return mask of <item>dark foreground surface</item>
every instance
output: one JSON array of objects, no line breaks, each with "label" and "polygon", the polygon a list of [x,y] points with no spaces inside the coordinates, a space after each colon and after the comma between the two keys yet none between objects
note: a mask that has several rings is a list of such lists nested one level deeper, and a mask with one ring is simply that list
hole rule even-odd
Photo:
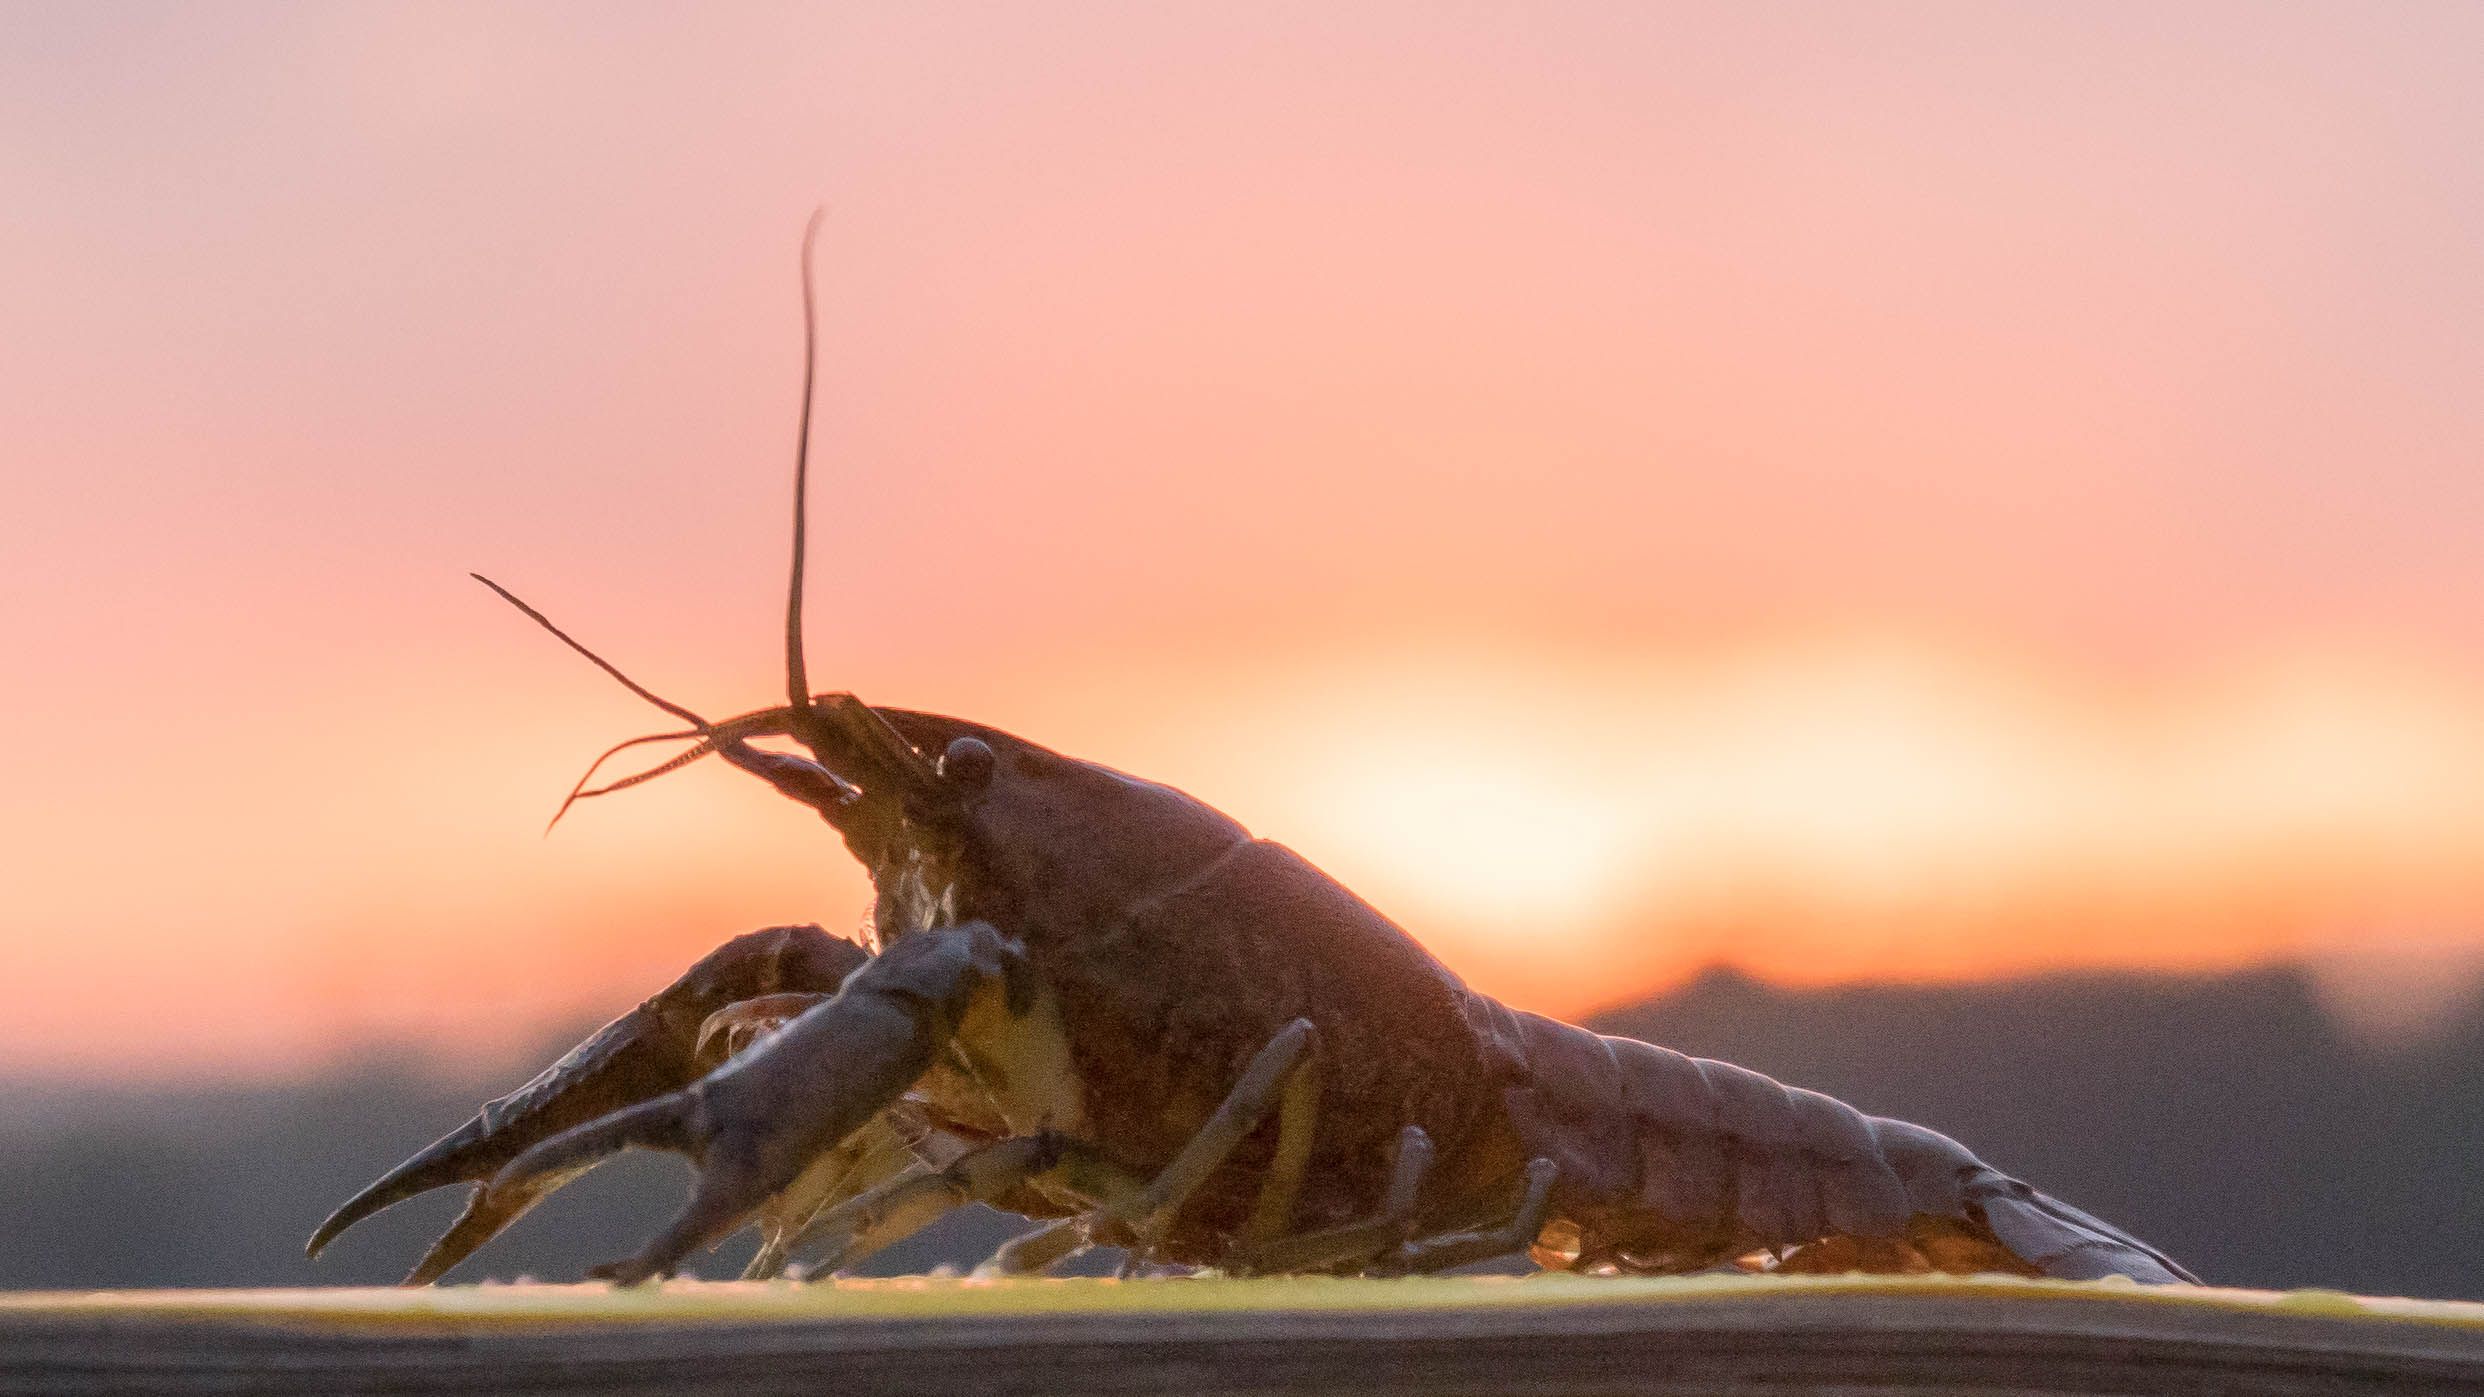
[{"label": "dark foreground surface", "polygon": [[2007,1282],[1701,1279],[1671,1283],[1564,1279],[1522,1281],[885,1283],[812,1287],[689,1285],[619,1296],[602,1288],[521,1286],[422,1292],[174,1292],[0,1297],[0,1392],[918,1393],[1043,1392],[1383,1393],[2363,1393],[2484,1392],[2484,1307],[2359,1300],[2328,1293],[2184,1292]]}]

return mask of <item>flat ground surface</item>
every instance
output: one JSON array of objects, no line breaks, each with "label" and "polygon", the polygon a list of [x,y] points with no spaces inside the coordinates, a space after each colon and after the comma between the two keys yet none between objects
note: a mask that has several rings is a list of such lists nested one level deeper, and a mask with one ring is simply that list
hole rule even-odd
[{"label": "flat ground surface", "polygon": [[2000,1392],[2484,1392],[2484,1306],[2342,1296],[2002,1280],[1716,1277],[1626,1280],[1549,1276],[1526,1279],[1021,1281],[905,1280],[816,1285],[681,1283],[620,1293],[598,1285],[0,1295],[0,1391],[1037,1392]]}]

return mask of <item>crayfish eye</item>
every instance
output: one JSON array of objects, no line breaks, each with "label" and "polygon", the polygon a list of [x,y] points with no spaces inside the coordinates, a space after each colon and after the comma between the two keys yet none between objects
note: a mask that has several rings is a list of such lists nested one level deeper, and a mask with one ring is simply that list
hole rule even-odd
[{"label": "crayfish eye", "polygon": [[939,773],[944,780],[963,791],[969,792],[978,791],[988,785],[996,765],[996,757],[989,745],[980,739],[968,736],[954,739],[945,747],[939,762]]}]

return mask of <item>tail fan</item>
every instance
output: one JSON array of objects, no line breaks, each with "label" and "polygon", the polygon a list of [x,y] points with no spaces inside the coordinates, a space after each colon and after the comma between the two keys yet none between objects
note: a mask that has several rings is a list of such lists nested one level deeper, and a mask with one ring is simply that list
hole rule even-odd
[{"label": "tail fan", "polygon": [[2116,1275],[2151,1283],[2199,1283],[2199,1278],[2170,1258],[2118,1228],[1996,1170],[1987,1169],[1968,1181],[1964,1192],[1999,1242],[2052,1278],[2088,1281]]}]

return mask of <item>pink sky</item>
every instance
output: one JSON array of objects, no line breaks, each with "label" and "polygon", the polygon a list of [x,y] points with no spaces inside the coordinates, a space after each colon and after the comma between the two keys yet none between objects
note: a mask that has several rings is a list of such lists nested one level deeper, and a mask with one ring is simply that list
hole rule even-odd
[{"label": "pink sky", "polygon": [[768,699],[799,346],[792,249],[806,211],[828,202],[813,673],[880,701],[966,713],[1187,787],[1332,866],[1484,986],[1563,1012],[1626,995],[1719,956],[1791,977],[1966,975],[2076,964],[2225,965],[2299,953],[2344,970],[2484,944],[2484,161],[2484,10],[2468,5],[1956,6],[544,7],[8,7],[0,61],[0,713],[1,1069],[270,1070],[378,1037],[506,1045],[559,1016],[612,1011],[747,925],[859,916],[861,884],[814,823],[720,771],[686,775],[534,833],[587,754],[646,725],[637,707],[464,580],[492,571],[666,692],[720,710]]}]

